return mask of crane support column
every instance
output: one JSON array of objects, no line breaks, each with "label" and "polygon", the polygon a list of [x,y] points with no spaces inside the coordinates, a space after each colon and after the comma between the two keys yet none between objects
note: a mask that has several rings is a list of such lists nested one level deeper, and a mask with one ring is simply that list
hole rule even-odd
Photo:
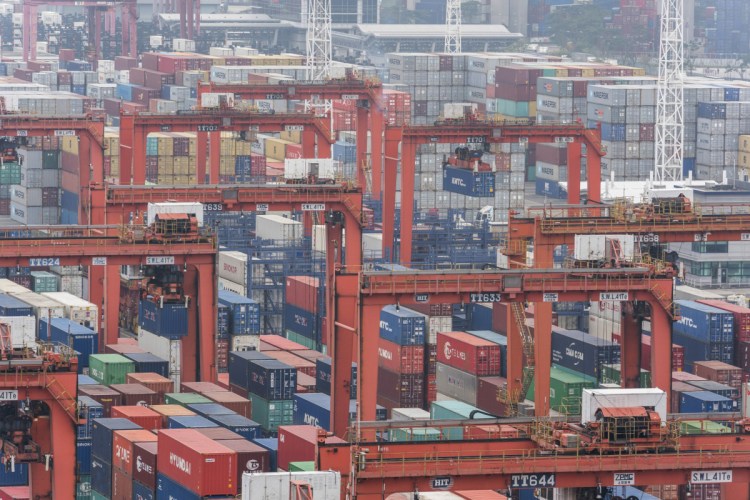
[{"label": "crane support column", "polygon": [[626,388],[636,388],[640,387],[640,373],[641,361],[640,357],[641,347],[641,321],[634,313],[633,303],[623,302],[621,312],[621,387]]},{"label": "crane support column", "polygon": [[358,185],[365,191],[367,185],[365,177],[364,167],[367,161],[368,132],[371,128],[367,126],[369,114],[367,108],[360,106],[356,106],[356,121],[357,125],[356,136],[356,156],[357,178]]},{"label": "crane support column", "polygon": [[371,177],[372,191],[371,195],[372,199],[376,200],[380,199],[383,167],[383,146],[384,118],[382,111],[376,106],[371,106],[369,115],[370,119],[371,141],[370,157],[371,159]]},{"label": "crane support column", "polygon": [[322,157],[319,152],[317,156],[316,154],[315,148],[316,144],[316,136],[315,132],[312,128],[306,127],[302,133],[302,158],[311,158]]},{"label": "crane support column", "polygon": [[601,156],[589,145],[587,145],[586,154],[587,188],[587,198],[588,202],[601,203]]},{"label": "crane support column", "polygon": [[737,500],[750,500],[750,492],[748,483],[740,482],[734,482],[730,483],[721,483],[721,493],[720,498],[723,498]]},{"label": "crane support column", "polygon": [[[71,460],[67,454],[71,449],[71,444],[75,443],[76,437],[75,428],[70,417],[59,403],[50,398],[46,402],[50,409],[50,423],[55,422],[50,431],[51,452],[54,459],[54,467],[51,471],[52,479],[52,490],[50,498],[69,498],[75,490],[75,460]],[[53,375],[57,381],[63,385],[70,394],[75,394],[75,385],[73,377],[77,377],[75,373],[57,373]],[[32,475],[35,470],[45,474],[44,464],[38,464],[32,467]],[[34,490],[35,498],[38,493]],[[48,393],[45,399],[50,397]]]},{"label": "crane support column", "polygon": [[[552,302],[535,302],[534,307],[534,356],[535,360],[534,377],[535,415],[545,417],[549,415],[550,407],[550,382],[552,357],[551,346],[552,322]],[[553,269],[553,245],[539,247],[535,246],[534,265],[538,268]]]},{"label": "crane support column", "polygon": [[198,321],[197,328],[198,340],[197,344],[200,350],[199,367],[200,381],[216,382],[216,356],[214,335],[216,324],[217,293],[214,286],[209,285],[216,282],[216,271],[213,263],[196,265],[198,289],[197,297]]},{"label": "crane support column", "polygon": [[[221,131],[214,131],[209,133],[209,167],[208,171],[209,175],[209,183],[214,184],[218,184],[220,175],[221,147]],[[198,183],[205,182],[200,179],[199,178]]]},{"label": "crane support column", "polygon": [[197,156],[196,163],[196,175],[198,184],[203,184],[207,183],[207,173],[208,137],[208,132],[197,132],[196,143],[196,152]]},{"label": "crane support column", "polygon": [[652,386],[664,390],[667,394],[667,401],[670,401],[671,395],[672,361],[672,321],[667,311],[662,304],[655,298],[648,301],[651,309],[651,326],[652,330],[651,339],[652,343],[651,352]]},{"label": "crane support column", "polygon": [[384,176],[384,185],[388,187],[383,193],[383,257],[388,262],[395,262],[395,247],[394,236],[395,216],[396,196],[395,189],[391,189],[391,186],[396,186],[397,178],[399,155],[399,145],[401,141],[402,133],[401,129],[393,128],[387,128],[385,135]]},{"label": "crane support column", "polygon": [[133,144],[135,131],[134,126],[135,116],[130,114],[121,114],[120,119],[120,185],[132,185],[133,160],[134,158]]},{"label": "crane support column", "polygon": [[501,304],[496,302],[492,308],[497,308],[502,307],[506,309],[506,324],[507,340],[508,344],[507,349],[508,353],[507,358],[506,376],[507,384],[507,394],[512,395],[521,390],[523,378],[523,346],[519,326],[510,310],[511,305],[507,303]]},{"label": "crane support column", "polygon": [[568,204],[580,204],[581,196],[581,166],[582,144],[579,142],[572,142],[567,144],[568,185]]},{"label": "crane support column", "polygon": [[412,260],[412,234],[414,214],[414,201],[416,145],[413,141],[403,141],[402,146],[401,205],[400,230],[399,260],[402,265],[411,266]]}]

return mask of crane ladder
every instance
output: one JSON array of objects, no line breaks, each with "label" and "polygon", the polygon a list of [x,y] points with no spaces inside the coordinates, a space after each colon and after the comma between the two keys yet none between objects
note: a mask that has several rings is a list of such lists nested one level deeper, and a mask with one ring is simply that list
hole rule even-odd
[{"label": "crane ladder", "polygon": [[78,424],[77,403],[76,398],[69,394],[63,385],[53,375],[47,374],[45,387],[53,397],[62,407],[67,414],[73,419],[74,423]]},{"label": "crane ladder", "polygon": [[507,416],[514,416],[518,414],[518,403],[524,399],[529,389],[534,378],[535,357],[534,348],[534,340],[531,331],[526,324],[526,318],[523,304],[519,302],[510,302],[511,312],[518,327],[521,338],[523,352],[526,359],[526,366],[523,372],[521,384],[521,388],[511,392],[506,388],[500,389],[498,399],[505,404],[505,411]]}]

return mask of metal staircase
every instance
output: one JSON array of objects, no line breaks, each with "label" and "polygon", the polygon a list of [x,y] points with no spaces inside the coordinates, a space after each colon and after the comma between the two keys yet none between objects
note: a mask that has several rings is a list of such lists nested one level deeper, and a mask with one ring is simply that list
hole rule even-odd
[{"label": "metal staircase", "polygon": [[65,387],[59,382],[53,374],[46,373],[45,387],[48,391],[64,410],[71,418],[75,424],[79,423],[77,407],[77,400],[73,395],[69,394]]},{"label": "metal staircase", "polygon": [[525,312],[523,304],[519,302],[511,302],[510,305],[513,318],[517,325],[521,339],[523,351],[526,361],[526,366],[523,372],[521,384],[521,388],[511,392],[506,388],[500,390],[499,397],[499,401],[505,404],[505,412],[507,416],[514,416],[518,415],[518,403],[524,400],[534,378],[535,356],[533,335],[527,325]]}]

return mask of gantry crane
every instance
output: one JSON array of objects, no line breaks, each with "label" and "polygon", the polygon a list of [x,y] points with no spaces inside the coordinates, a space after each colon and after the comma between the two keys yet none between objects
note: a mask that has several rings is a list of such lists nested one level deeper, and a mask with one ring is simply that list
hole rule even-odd
[{"label": "gantry crane", "polygon": [[444,143],[480,145],[498,143],[548,143],[563,142],[568,144],[568,199],[571,204],[580,204],[580,172],[582,145],[586,145],[588,196],[589,203],[599,203],[601,199],[601,158],[604,154],[601,145],[601,135],[599,129],[588,129],[580,124],[523,125],[467,120],[431,126],[414,126],[385,129],[385,158],[383,204],[383,255],[393,256],[396,187],[397,183],[397,161],[401,159],[401,236],[398,261],[407,266],[411,264],[414,199],[415,160],[418,146],[424,144]]},{"label": "gantry crane", "polygon": [[[133,184],[140,185],[145,184],[146,139],[149,133],[158,132],[198,132],[196,172],[199,183],[204,184],[208,173],[208,182],[215,183],[219,180],[220,136],[221,131],[248,132],[277,132],[285,130],[302,130],[302,153],[305,158],[315,158],[315,148],[317,144],[319,157],[330,157],[330,150],[333,139],[328,128],[321,120],[310,114],[273,114],[255,113],[227,110],[200,111],[166,115],[149,113],[129,114],[121,113],[120,124],[120,184],[125,185]],[[206,154],[210,142],[210,169],[206,170]]]},{"label": "gantry crane", "polygon": [[[384,125],[382,84],[378,82],[361,80],[353,78],[322,82],[284,82],[274,85],[252,85],[201,83],[198,88],[198,101],[201,102],[201,94],[208,92],[230,93],[242,99],[255,100],[261,99],[308,100],[341,100],[356,101],[357,105],[356,154],[356,164],[361,167],[367,159],[368,130],[371,139],[372,190],[368,193],[375,199],[379,199],[381,190],[383,136]],[[366,186],[365,174],[358,168],[358,185]]]},{"label": "gantry crane", "polygon": [[95,65],[102,57],[101,48],[102,22],[102,13],[104,13],[105,29],[110,33],[115,34],[115,9],[119,4],[122,24],[122,38],[121,55],[137,57],[137,32],[136,25],[138,16],[136,2],[132,0],[119,0],[115,2],[103,0],[25,0],[23,4],[23,61],[37,60],[37,50],[36,46],[37,36],[38,8],[43,5],[56,6],[76,6],[86,8],[89,34],[89,45],[92,49],[89,55],[90,60]]}]

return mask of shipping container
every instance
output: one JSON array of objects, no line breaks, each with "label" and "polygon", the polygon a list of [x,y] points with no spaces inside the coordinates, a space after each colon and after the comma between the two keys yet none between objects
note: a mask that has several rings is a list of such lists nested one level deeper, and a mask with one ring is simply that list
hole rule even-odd
[{"label": "shipping container", "polygon": [[678,300],[674,302],[680,307],[680,320],[673,324],[674,332],[696,339],[702,342],[721,343],[732,343],[734,336],[734,317],[733,313],[701,303],[693,301]]},{"label": "shipping container", "polygon": [[206,428],[219,427],[218,424],[202,416],[196,415],[191,416],[169,416],[167,423],[167,428],[172,429],[189,429]]},{"label": "shipping container", "polygon": [[692,381],[687,383],[699,389],[705,391],[709,391],[730,399],[734,400],[734,409],[737,410],[737,400],[739,399],[740,395],[739,389],[711,380],[704,381]]},{"label": "shipping container", "polygon": [[424,373],[414,374],[400,374],[381,368],[378,371],[378,402],[387,408],[400,407],[422,407],[425,399],[425,377]]},{"label": "shipping container", "polygon": [[98,385],[91,385],[79,386],[78,393],[81,395],[87,396],[101,404],[103,408],[103,416],[109,418],[111,414],[111,407],[121,405],[122,399],[122,395],[116,391],[106,386],[97,384]]},{"label": "shipping container", "polygon": [[99,418],[104,418],[104,407],[101,403],[86,395],[79,395],[77,399],[78,405],[79,418],[86,421],[77,425],[77,440],[89,440],[92,436],[92,432],[93,420]]},{"label": "shipping container", "polygon": [[114,354],[94,354],[89,357],[89,374],[96,380],[105,385],[126,383],[126,375],[134,371],[135,367],[134,363],[128,359],[120,355]]},{"label": "shipping container", "polygon": [[40,339],[49,339],[69,346],[79,353],[78,358],[78,363],[79,371],[89,367],[89,357],[98,352],[98,334],[92,330],[73,321],[66,318],[55,318],[47,319],[39,318],[39,331]]},{"label": "shipping container", "polygon": [[269,400],[280,400],[291,399],[296,389],[296,370],[292,367],[276,360],[253,359],[249,361],[249,388],[251,392]]},{"label": "shipping container", "polygon": [[260,424],[243,416],[235,414],[226,414],[222,415],[208,415],[207,418],[213,422],[238,434],[245,439],[253,439],[261,436],[260,428]]},{"label": "shipping container", "polygon": [[245,472],[252,473],[267,472],[271,471],[270,462],[270,454],[268,450],[261,446],[246,440],[217,440],[217,442],[236,452],[238,469],[237,476],[240,479]]},{"label": "shipping container", "polygon": [[162,416],[150,408],[143,406],[114,406],[111,410],[112,418],[125,418],[145,429],[150,430],[160,429],[162,426]]},{"label": "shipping container", "polygon": [[421,345],[414,345],[402,346],[380,338],[378,349],[378,365],[393,372],[407,374],[424,373],[424,362],[425,347]]},{"label": "shipping container", "polygon": [[267,400],[255,394],[251,393],[248,395],[252,405],[252,419],[257,422],[268,432],[275,432],[280,425],[290,425],[293,421],[293,400]]},{"label": "shipping container", "polygon": [[501,350],[498,344],[482,339],[465,332],[440,332],[437,336],[437,361],[465,372],[478,376],[501,375]]},{"label": "shipping container", "polygon": [[495,172],[474,172],[473,170],[443,166],[443,190],[471,197],[494,197],[495,189]]},{"label": "shipping container", "polygon": [[110,388],[122,394],[122,400],[123,406],[150,406],[161,403],[161,399],[160,395],[148,388],[140,384],[114,384],[110,385]]},{"label": "shipping container", "polygon": [[147,430],[142,429],[138,430],[119,430],[114,432],[113,441],[113,452],[111,458],[111,463],[114,468],[118,468],[124,472],[130,477],[137,462],[134,459],[134,446],[136,443],[157,442],[157,435]]},{"label": "shipping container", "polygon": [[228,391],[222,391],[212,391],[203,393],[204,396],[212,401],[221,405],[234,412],[247,418],[251,418],[251,405],[248,399]]},{"label": "shipping container", "polygon": [[697,302],[732,313],[734,320],[734,325],[735,341],[750,341],[750,308],[744,307],[718,300],[700,300]]},{"label": "shipping container", "polygon": [[144,372],[155,373],[166,378],[169,374],[169,365],[168,361],[161,358],[150,353],[135,353],[125,353],[121,355],[134,363],[135,372],[140,373]]},{"label": "shipping container", "polygon": [[168,338],[173,339],[181,338],[187,336],[187,324],[188,310],[186,304],[182,303],[168,303],[160,304],[147,298],[139,301],[139,326],[144,329],[157,335]]},{"label": "shipping container", "polygon": [[98,309],[96,305],[67,292],[46,292],[42,294],[48,297],[64,306],[66,317],[98,332],[97,317],[98,319]]},{"label": "shipping container", "polygon": [[284,472],[260,474],[244,474],[242,480],[242,492],[262,492],[262,495],[251,494],[245,498],[252,500],[284,500],[289,498],[290,485],[291,481],[298,481],[312,485],[316,500],[338,500],[341,496],[341,479],[340,472],[335,471],[317,472]]},{"label": "shipping container", "polygon": [[91,468],[91,481],[92,493],[96,492],[100,494],[102,498],[108,499],[111,498],[112,482],[112,468],[109,462],[92,455]]},{"label": "shipping container", "polygon": [[156,461],[158,446],[158,440],[157,443],[152,442],[140,443],[136,443],[133,448],[134,460],[136,464],[140,464],[140,467],[136,467],[133,473],[133,479],[138,483],[143,485],[150,490],[154,490],[156,486],[156,471],[157,465]]},{"label": "shipping container", "polygon": [[[581,398],[583,389],[594,389],[598,384],[596,378],[586,375],[582,373],[553,364],[551,369],[550,384],[550,406],[554,410],[567,415],[575,415],[580,413],[581,409]],[[534,392],[534,383],[533,381],[526,395],[527,399],[534,401],[536,396]]]},{"label": "shipping container", "polygon": [[166,393],[164,399],[165,405],[179,405],[187,407],[189,404],[212,403],[209,399],[199,394],[193,393]]},{"label": "shipping container", "polygon": [[[286,425],[278,427],[278,442],[277,467],[281,469],[288,470],[290,462],[315,460],[315,456],[318,440],[318,428],[307,425]],[[334,436],[326,437],[325,444],[345,443],[342,439]]]},{"label": "shipping container", "polygon": [[[156,492],[156,499],[168,499],[191,500],[201,500],[202,496],[185,487],[184,483],[178,480],[173,479],[160,472],[157,475],[155,494]],[[158,470],[162,470],[160,466]]]},{"label": "shipping container", "polygon": [[568,330],[553,326],[552,337],[552,362],[562,367],[577,371],[587,376],[596,378],[600,377],[600,365],[606,363],[620,363],[620,349],[619,345],[580,331]]},{"label": "shipping container", "polygon": [[713,381],[728,385],[739,390],[742,383],[742,372],[740,368],[721,361],[697,361],[693,363],[693,372],[697,375]]},{"label": "shipping container", "polygon": [[273,360],[269,356],[257,351],[243,351],[239,352],[230,352],[228,370],[230,383],[249,391],[250,387],[251,377],[250,364],[252,360]]},{"label": "shipping container", "polygon": [[437,392],[445,395],[453,399],[461,401],[473,405],[477,406],[477,376],[458,369],[443,363],[437,363],[436,370],[436,376]]},{"label": "shipping container", "polygon": [[682,392],[680,399],[680,413],[700,413],[723,412],[730,412],[734,411],[734,402],[730,399],[708,391]]},{"label": "shipping container", "polygon": [[[201,496],[214,495],[232,495],[236,493],[238,484],[236,455],[232,450],[213,441],[193,429],[169,429],[159,432],[158,439],[159,453],[157,457],[157,468],[160,476],[165,476],[183,485],[189,490]],[[162,481],[158,481],[157,491]]]},{"label": "shipping container", "polygon": [[[330,395],[331,391],[332,375],[331,358],[326,356],[316,360],[316,392],[319,392]],[[350,374],[350,398],[356,398],[357,388],[357,364],[353,362]]]},{"label": "shipping container", "polygon": [[157,373],[149,372],[145,372],[143,373],[129,373],[126,378],[127,383],[139,383],[159,394],[163,397],[163,395],[174,391],[174,382],[170,379]]},{"label": "shipping container", "polygon": [[421,314],[399,306],[385,306],[381,312],[380,317],[380,337],[390,342],[401,345],[420,345],[424,344],[426,325],[426,317]]},{"label": "shipping container", "polygon": [[169,422],[169,418],[179,416],[196,416],[195,413],[189,410],[184,406],[176,404],[167,404],[163,405],[155,405],[150,408],[162,416],[162,427],[167,427]]},{"label": "shipping container", "polygon": [[93,444],[92,451],[92,456],[98,458],[108,464],[111,464],[113,449],[114,431],[127,430],[137,430],[142,429],[138,425],[124,418],[103,418],[101,419],[94,419],[92,426],[92,440]]},{"label": "shipping container", "polygon": [[251,299],[229,291],[223,290],[219,290],[218,302],[229,307],[229,331],[230,335],[256,335],[260,333],[260,307],[258,303]]}]

